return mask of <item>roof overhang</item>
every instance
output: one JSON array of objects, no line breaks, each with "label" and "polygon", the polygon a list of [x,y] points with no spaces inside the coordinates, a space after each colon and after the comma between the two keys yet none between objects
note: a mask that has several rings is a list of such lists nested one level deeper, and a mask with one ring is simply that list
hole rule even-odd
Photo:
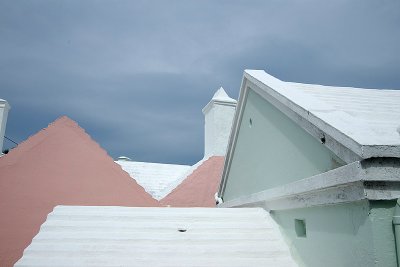
[{"label": "roof overhang", "polygon": [[400,198],[399,170],[400,164],[400,159],[396,158],[391,158],[379,159],[373,158],[352,163],[327,172],[281,186],[237,198],[218,205],[218,207],[261,207],[267,210],[281,210],[343,203],[364,200],[395,200]]}]

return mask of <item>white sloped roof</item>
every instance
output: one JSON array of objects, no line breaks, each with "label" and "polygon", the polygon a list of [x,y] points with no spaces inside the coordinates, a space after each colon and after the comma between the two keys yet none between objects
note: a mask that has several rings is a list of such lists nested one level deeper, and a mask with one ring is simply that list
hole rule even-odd
[{"label": "white sloped roof", "polygon": [[[152,195],[152,197],[158,200],[162,199],[166,195],[171,191],[166,191],[166,188],[173,184],[177,180],[181,179],[181,176],[189,170],[191,166],[185,165],[166,164],[156,163],[141,162],[122,160],[114,161],[121,166],[124,171],[125,171],[140,185],[145,189],[145,191]],[[174,188],[170,189],[173,190]]]},{"label": "white sloped roof", "polygon": [[324,131],[363,158],[376,157],[400,157],[400,90],[367,89],[347,87],[338,87],[285,82],[274,77],[261,70],[245,70],[245,77],[254,82],[263,85],[266,92],[270,94],[275,94],[276,99]]},{"label": "white sloped roof", "polygon": [[111,267],[123,266],[184,267],[227,266],[231,267],[258,266],[292,267],[296,266],[276,224],[267,212],[260,208],[152,208],[106,207],[58,206],[49,215],[30,245],[26,248],[21,259],[14,265],[18,267],[32,267],[36,266],[47,267],[53,266],[64,267],[82,266]]}]

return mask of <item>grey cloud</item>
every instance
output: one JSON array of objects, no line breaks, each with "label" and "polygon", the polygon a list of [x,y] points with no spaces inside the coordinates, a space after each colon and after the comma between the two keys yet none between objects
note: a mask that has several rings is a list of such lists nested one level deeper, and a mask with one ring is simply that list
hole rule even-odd
[{"label": "grey cloud", "polygon": [[284,80],[312,83],[384,88],[400,88],[400,33],[397,28],[400,23],[400,3],[396,1],[331,1],[278,1],[26,1],[1,1],[0,6],[0,97],[8,100],[12,106],[6,134],[20,141],[42,128],[57,117],[65,114],[73,118],[114,157],[121,155],[133,156],[138,160],[185,163],[193,163],[201,158],[203,149],[203,116],[200,110],[210,99],[217,88],[222,85],[232,97],[237,98],[244,68],[263,69]]}]

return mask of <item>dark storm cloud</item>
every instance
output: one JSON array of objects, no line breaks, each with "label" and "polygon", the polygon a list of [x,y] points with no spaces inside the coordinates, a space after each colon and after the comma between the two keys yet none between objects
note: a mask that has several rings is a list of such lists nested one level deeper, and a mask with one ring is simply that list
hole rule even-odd
[{"label": "dark storm cloud", "polygon": [[4,1],[0,3],[0,97],[8,100],[12,107],[9,116],[7,135],[20,142],[63,114],[75,120],[114,157],[121,155],[131,156],[137,160],[185,163],[193,163],[202,157],[203,145],[203,116],[200,110],[210,99],[217,88],[222,85],[236,99],[244,69],[263,69],[283,80],[323,84],[386,88],[400,88],[400,31],[400,3],[393,1],[179,1]]}]

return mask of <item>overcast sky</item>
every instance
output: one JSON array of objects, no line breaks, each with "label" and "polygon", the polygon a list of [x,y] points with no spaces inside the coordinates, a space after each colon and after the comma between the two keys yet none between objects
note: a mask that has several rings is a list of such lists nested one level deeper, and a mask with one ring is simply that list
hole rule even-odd
[{"label": "overcast sky", "polygon": [[[201,110],[220,86],[224,87],[231,97],[237,98],[244,69],[262,69],[282,80],[299,82],[372,88],[400,88],[400,0],[368,1],[287,1],[283,0],[245,1],[86,1],[0,1],[0,98],[6,99],[12,107],[8,120],[6,135],[19,143],[64,114],[76,121],[113,157],[124,155],[140,161],[193,164],[203,157],[204,121]],[[12,146],[11,142],[5,142],[5,148]]]}]

